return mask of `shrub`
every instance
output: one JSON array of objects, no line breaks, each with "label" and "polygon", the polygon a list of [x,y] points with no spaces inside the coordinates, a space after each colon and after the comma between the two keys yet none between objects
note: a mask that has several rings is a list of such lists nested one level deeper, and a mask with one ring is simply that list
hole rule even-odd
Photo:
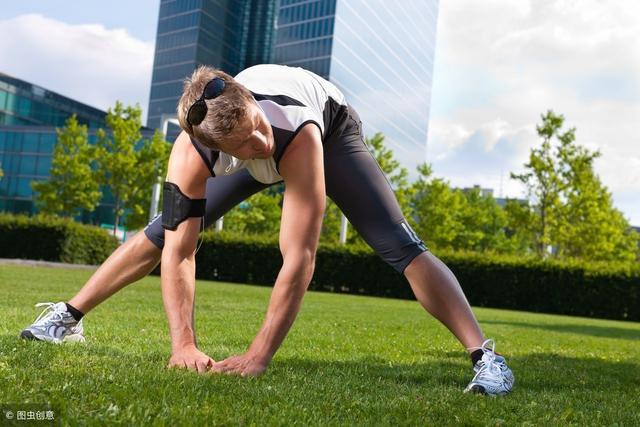
[{"label": "shrub", "polygon": [[[457,276],[471,305],[478,306],[628,320],[640,320],[640,265],[627,265],[570,263],[466,252],[443,252],[437,254]],[[403,276],[398,274],[367,247],[332,245],[321,245],[318,250],[315,273],[309,289],[316,290],[408,299],[415,297]],[[282,262],[275,238],[246,238],[222,234],[206,233],[197,256],[197,274],[198,278],[265,285],[273,285]]]},{"label": "shrub", "polygon": [[117,240],[105,231],[97,227],[80,224],[68,219],[46,216],[39,216],[29,217],[21,215],[0,214],[0,257],[9,258],[18,258],[82,264],[101,264],[118,245]]}]

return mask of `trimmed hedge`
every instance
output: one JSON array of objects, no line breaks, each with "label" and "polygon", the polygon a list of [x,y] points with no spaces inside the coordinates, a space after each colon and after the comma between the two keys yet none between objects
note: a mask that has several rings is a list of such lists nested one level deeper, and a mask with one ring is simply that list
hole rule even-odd
[{"label": "trimmed hedge", "polygon": [[[565,263],[474,253],[437,252],[438,256],[448,265],[458,278],[470,303],[477,306],[637,321],[640,321],[640,266],[599,264]],[[71,220],[39,216],[31,217],[0,214],[0,257],[34,259],[72,263],[98,264],[104,261],[117,246],[117,240],[102,229],[76,223]],[[359,246],[321,245],[317,253],[315,273],[309,289],[316,290],[408,299],[414,299],[411,289],[403,276],[398,274],[368,248]],[[265,285],[272,286],[282,264],[282,258],[275,238],[253,237],[249,238],[209,232],[204,234],[201,248],[197,255],[196,272],[198,279],[205,279]]]},{"label": "trimmed hedge", "polygon": [[118,247],[117,239],[104,230],[97,227],[80,224],[68,219],[54,217],[40,216],[29,217],[21,215],[0,214],[0,258],[17,258],[81,264],[100,264]]},{"label": "trimmed hedge", "polygon": [[[636,321],[640,320],[640,265],[630,266],[599,264],[564,263],[486,254],[439,252],[438,256],[448,265],[458,278],[470,303],[477,306]],[[317,254],[315,274],[309,289],[316,290],[408,299],[415,299],[405,278],[398,274],[368,248],[333,245],[321,245]],[[221,234],[206,233],[197,256],[197,278],[266,285],[273,285],[283,259],[274,239],[262,238],[244,238]]]}]

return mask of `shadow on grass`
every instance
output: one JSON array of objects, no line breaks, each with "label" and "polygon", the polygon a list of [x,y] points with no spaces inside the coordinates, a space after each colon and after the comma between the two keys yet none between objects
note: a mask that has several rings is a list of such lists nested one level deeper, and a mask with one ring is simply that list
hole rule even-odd
[{"label": "shadow on grass", "polygon": [[640,340],[640,330],[636,330],[617,327],[603,326],[568,324],[563,324],[531,323],[510,321],[488,320],[483,320],[482,324],[490,324],[529,328],[547,330],[557,332],[585,335],[600,337],[621,339],[630,340]]},{"label": "shadow on grass", "polygon": [[[567,357],[551,353],[539,353],[507,358],[515,374],[517,387],[531,391],[574,390],[582,387],[592,390],[623,390],[631,391],[640,381],[640,364],[611,361],[593,358],[579,358]],[[351,361],[336,361],[320,362],[294,358],[274,361],[272,372],[275,376],[284,372],[303,372],[307,375],[333,376],[339,378],[347,376],[378,384],[402,384],[426,387],[446,385],[464,387],[473,375],[466,358],[460,358],[460,362],[444,361],[436,361],[429,363],[403,364],[391,364],[379,358],[361,358]]]}]

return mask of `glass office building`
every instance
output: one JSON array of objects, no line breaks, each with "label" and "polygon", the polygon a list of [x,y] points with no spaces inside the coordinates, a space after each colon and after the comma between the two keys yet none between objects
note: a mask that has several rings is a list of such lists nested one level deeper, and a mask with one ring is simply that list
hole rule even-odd
[{"label": "glass office building", "polygon": [[160,6],[147,127],[160,128],[163,115],[175,115],[176,108],[182,89],[182,81],[200,64],[214,65],[232,75],[251,65],[270,62],[274,35],[273,31],[277,2],[272,0],[161,0]]},{"label": "glass office building", "polygon": [[[0,180],[0,211],[31,215],[38,212],[34,201],[34,193],[31,187],[33,181],[48,180],[50,172],[53,149],[57,139],[56,127],[48,126],[0,126],[0,162],[4,175]],[[113,222],[113,206],[111,194],[107,189],[103,189],[103,197],[100,203],[93,212],[83,212],[79,219],[83,222],[96,224]],[[89,143],[95,143],[97,129],[90,129],[89,134]]]},{"label": "glass office building", "polygon": [[74,100],[13,77],[0,73],[0,125],[37,126],[63,126],[67,118],[76,113],[79,122],[86,125],[90,128],[96,128],[104,125],[105,112]]},{"label": "glass office building", "polygon": [[[0,167],[4,175],[0,180],[0,211],[16,213],[34,214],[37,210],[33,200],[32,181],[48,179],[54,146],[57,140],[56,128],[64,127],[65,121],[74,113],[79,122],[88,126],[89,142],[94,144],[98,128],[105,127],[105,112],[30,83],[0,73]],[[95,211],[82,213],[81,218],[84,222],[98,223],[113,223],[112,198],[107,188],[103,190],[103,199]],[[145,138],[151,137],[153,130],[143,128],[142,133]]]},{"label": "glass office building", "polygon": [[341,89],[350,103],[359,113],[363,121],[363,129],[369,136],[377,132],[383,132],[386,142],[404,167],[414,174],[417,165],[426,160],[426,150],[438,7],[438,0],[407,0],[399,2],[390,2],[383,0],[320,0],[316,1],[282,0],[278,14],[274,62],[308,69],[328,79]]},{"label": "glass office building", "polygon": [[273,62],[287,65],[300,67],[310,70],[326,79],[330,79],[330,70],[336,7],[336,0],[309,1],[291,0],[281,0],[278,12]]},{"label": "glass office building", "polygon": [[4,175],[0,180],[0,211],[33,214],[36,210],[33,200],[33,192],[31,188],[31,181],[48,179],[53,149],[57,138],[56,127],[62,127],[72,114],[76,114],[78,121],[88,126],[93,135],[99,126],[104,126],[105,112],[16,78],[0,73],[0,167]]},{"label": "glass office building", "polygon": [[249,66],[259,63],[275,63],[306,68],[337,84],[360,114],[367,134],[381,132],[385,135],[387,144],[406,168],[413,174],[416,166],[426,160],[426,150],[438,7],[438,0],[406,0],[398,3],[381,0],[237,0],[221,1],[205,0],[177,1],[161,0],[148,123],[149,127],[160,127],[162,114],[174,115],[183,80],[200,64],[209,64],[223,69],[232,75]]}]

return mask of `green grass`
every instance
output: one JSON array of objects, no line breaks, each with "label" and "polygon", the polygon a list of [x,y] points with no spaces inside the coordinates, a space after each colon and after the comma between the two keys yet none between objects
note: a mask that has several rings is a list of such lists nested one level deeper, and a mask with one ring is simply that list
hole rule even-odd
[{"label": "green grass", "polygon": [[[640,425],[638,402],[640,394],[640,324],[486,309],[475,309],[486,334],[497,339],[499,351],[507,356],[516,377],[516,388],[510,396],[495,399],[461,393],[473,374],[465,352],[445,328],[427,315],[415,302],[309,292],[296,324],[266,374],[256,380],[165,369],[170,347],[157,276],[131,286],[90,313],[85,320],[86,344],[57,346],[17,340],[18,332],[39,314],[33,303],[68,299],[90,275],[90,271],[10,266],[0,266],[0,313],[0,403],[50,403],[64,424],[279,425],[599,425]],[[198,281],[196,319],[200,348],[217,360],[245,350],[261,322],[269,296],[270,288]]]}]

